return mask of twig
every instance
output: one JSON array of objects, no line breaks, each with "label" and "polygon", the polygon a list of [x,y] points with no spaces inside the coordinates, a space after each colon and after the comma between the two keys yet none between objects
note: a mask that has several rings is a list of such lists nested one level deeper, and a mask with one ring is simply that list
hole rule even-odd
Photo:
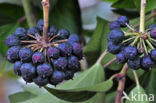
[{"label": "twig", "polygon": [[50,7],[49,0],[42,0],[43,11],[44,19],[44,23],[43,32],[43,36],[44,40],[43,38],[44,42],[46,42],[48,41],[48,35],[47,31],[48,33],[49,21],[49,9]]},{"label": "twig", "polygon": [[121,103],[121,100],[123,92],[125,85],[125,79],[126,81],[125,77],[124,77],[120,79],[118,85],[117,93],[115,101],[115,103]]},{"label": "twig", "polygon": [[30,4],[30,0],[22,0],[23,6],[25,13],[28,25],[30,26],[28,27],[31,27],[35,25],[34,21],[36,21],[32,19],[34,19],[32,15],[33,15]]},{"label": "twig", "polygon": [[112,59],[104,65],[104,69],[114,62],[115,60],[116,62],[116,58],[114,58]]},{"label": "twig", "polygon": [[97,61],[97,63],[99,63],[100,64],[102,60],[108,52],[106,49],[102,54]]},{"label": "twig", "polygon": [[146,4],[146,0],[141,0],[141,5],[140,18],[140,32],[144,33],[145,29],[145,12]]},{"label": "twig", "polygon": [[139,80],[137,74],[135,70],[132,70],[133,74],[135,78],[136,84],[138,87],[140,85]]}]

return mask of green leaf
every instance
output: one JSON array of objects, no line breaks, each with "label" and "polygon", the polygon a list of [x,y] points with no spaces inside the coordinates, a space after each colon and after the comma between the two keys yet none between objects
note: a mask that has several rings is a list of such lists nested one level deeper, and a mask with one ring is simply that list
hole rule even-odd
[{"label": "green leaf", "polygon": [[114,92],[110,92],[106,94],[105,98],[104,103],[114,103],[117,92],[116,91]]},{"label": "green leaf", "polygon": [[92,65],[94,62],[95,64],[95,62],[100,55],[101,51],[101,46],[102,36],[104,32],[104,29],[102,28],[104,28],[106,23],[108,22],[106,21],[105,20],[98,17],[97,20],[97,25],[95,30],[92,36],[90,41],[89,42],[84,48],[83,51],[84,49],[84,53],[88,62],[89,65]]},{"label": "green leaf", "polygon": [[35,97],[37,96],[29,92],[20,92],[9,96],[10,103],[16,103],[24,101]]},{"label": "green leaf", "polygon": [[[104,79],[104,72],[102,66],[103,65],[97,64],[96,64],[90,68],[90,69],[75,77],[74,80],[70,80],[59,86],[56,89],[47,87],[46,88],[48,91],[59,98],[63,99],[64,100],[75,102],[77,101],[77,102],[86,100],[90,98],[96,94],[96,92],[103,92],[108,90],[112,87],[113,83],[111,80],[105,81],[107,82],[102,82]],[[98,83],[100,84],[97,84]]]},{"label": "green leaf", "polygon": [[[131,80],[135,81],[135,78],[131,69],[128,69],[127,74],[127,75]],[[144,70],[140,69],[138,70],[136,70],[136,72],[138,76],[139,77],[143,75],[144,74]]]},{"label": "green leaf", "polygon": [[[136,8],[136,7],[133,1],[131,0],[119,0],[111,5],[113,6],[111,7],[118,8]],[[135,0],[137,1],[139,0]]]},{"label": "green leaf", "polygon": [[21,4],[21,1],[20,0],[0,0],[0,3],[4,3],[15,4],[19,4],[17,5]]},{"label": "green leaf", "polygon": [[54,7],[53,8],[50,12],[50,23],[54,25],[58,28],[60,29],[64,28],[68,29],[71,33],[80,33],[81,31],[81,24],[80,9],[78,4],[78,0],[58,0]]},{"label": "green leaf", "polygon": [[0,45],[1,43],[0,48],[4,48],[0,50],[0,52],[4,57],[5,55],[5,54],[8,48],[7,47],[4,42],[4,41],[8,35],[12,34],[18,26],[19,25],[14,23],[12,24],[5,25],[0,27]]},{"label": "green leaf", "polygon": [[149,99],[147,94],[146,94],[144,89],[140,86],[136,86],[136,87],[132,89],[128,97],[129,97],[130,100],[127,100],[126,103],[149,103]]}]

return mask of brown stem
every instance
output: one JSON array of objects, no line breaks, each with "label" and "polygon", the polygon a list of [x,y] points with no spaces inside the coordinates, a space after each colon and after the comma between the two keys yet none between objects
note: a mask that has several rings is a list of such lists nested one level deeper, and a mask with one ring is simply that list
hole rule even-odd
[{"label": "brown stem", "polygon": [[27,34],[28,36],[32,38],[37,40],[38,39],[34,36],[30,34]]},{"label": "brown stem", "polygon": [[48,34],[49,20],[49,11],[50,5],[49,0],[42,0],[43,12],[44,17],[44,21],[43,34],[43,41],[47,43],[48,41]]},{"label": "brown stem", "polygon": [[118,85],[117,93],[115,101],[115,103],[121,103],[121,100],[124,89],[125,85],[125,81],[126,81],[125,77],[124,77],[120,79]]},{"label": "brown stem", "polygon": [[50,41],[54,39],[60,35],[58,34],[54,36],[49,39],[49,41]]}]

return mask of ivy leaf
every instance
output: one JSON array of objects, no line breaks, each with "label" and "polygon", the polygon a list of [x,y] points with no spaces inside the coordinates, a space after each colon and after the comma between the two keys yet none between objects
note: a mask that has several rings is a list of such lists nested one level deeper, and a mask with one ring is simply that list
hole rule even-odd
[{"label": "ivy leaf", "polygon": [[16,103],[24,101],[29,99],[32,98],[36,97],[37,96],[29,92],[18,92],[20,93],[16,93],[14,94],[9,96],[10,103]]},{"label": "ivy leaf", "polygon": [[[149,103],[149,100],[147,99],[149,99],[147,94],[146,94],[144,89],[140,86],[136,86],[136,87],[132,89],[128,97],[129,97],[129,100],[126,101],[126,103]],[[146,95],[146,96],[145,97],[145,95]],[[146,99],[146,97],[147,97],[147,98]]]},{"label": "ivy leaf", "polygon": [[102,36],[104,32],[104,29],[103,29],[105,25],[107,22],[106,20],[105,22],[105,20],[98,17],[97,20],[97,25],[95,30],[91,38],[91,39],[87,45],[85,46],[83,50],[89,65],[94,64],[97,59],[100,55],[101,51],[99,50],[101,50],[101,46]]},{"label": "ivy leaf", "polygon": [[[125,8],[123,9],[128,8],[136,8],[136,7],[133,1],[131,0],[119,0],[111,5],[113,6],[111,7],[118,8]],[[140,0],[135,0],[138,1]]]},{"label": "ivy leaf", "polygon": [[53,8],[50,12],[50,23],[54,25],[58,28],[60,29],[64,28],[68,29],[71,33],[76,33],[80,34],[81,30],[81,23],[80,10],[78,2],[78,0],[58,0],[56,4],[55,4]]}]

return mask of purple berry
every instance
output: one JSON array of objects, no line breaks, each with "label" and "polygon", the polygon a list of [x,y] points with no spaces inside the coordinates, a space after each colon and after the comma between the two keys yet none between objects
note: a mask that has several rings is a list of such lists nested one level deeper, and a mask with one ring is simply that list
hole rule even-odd
[{"label": "purple berry", "polygon": [[119,45],[115,45],[114,43],[109,41],[108,44],[108,48],[107,46],[108,52],[109,52],[113,54],[116,54],[120,52],[121,48],[122,48],[120,44]]},{"label": "purple berry", "polygon": [[59,37],[61,39],[67,39],[68,38],[70,34],[68,30],[64,29],[62,29],[58,31]]},{"label": "purple berry", "polygon": [[43,53],[41,52],[35,52],[32,56],[32,62],[35,64],[39,64],[44,63],[45,57]]},{"label": "purple berry", "polygon": [[33,27],[31,27],[28,31],[28,33],[35,36],[36,33],[40,34],[38,33],[40,33],[38,29],[39,28]]},{"label": "purple berry", "polygon": [[155,49],[153,50],[152,50],[150,54],[152,59],[152,60],[156,61],[156,49]]},{"label": "purple berry", "polygon": [[19,51],[21,47],[19,46],[14,46],[9,49],[8,50],[6,54],[6,59],[10,62],[14,62],[18,60],[19,60]]},{"label": "purple berry", "polygon": [[48,78],[42,78],[39,76],[35,78],[34,77],[33,82],[36,82],[34,83],[40,87],[47,85],[49,83]]},{"label": "purple berry", "polygon": [[22,62],[27,62],[31,61],[32,56],[33,52],[30,48],[26,47],[22,48],[21,48],[19,52],[19,56]]},{"label": "purple berry", "polygon": [[73,51],[74,56],[75,55],[80,59],[82,59],[83,54],[82,47],[80,43],[73,43],[72,45]]},{"label": "purple berry", "polygon": [[134,60],[130,60],[129,58],[128,62],[128,66],[132,69],[137,70],[141,67],[141,61],[139,56],[137,56]]},{"label": "purple berry", "polygon": [[53,71],[52,67],[47,63],[43,63],[45,64],[38,65],[37,68],[37,72],[40,77],[45,78],[51,76]]},{"label": "purple berry", "polygon": [[108,41],[112,41],[114,44],[118,44],[122,42],[124,38],[124,33],[119,29],[113,29],[108,36]]},{"label": "purple berry", "polygon": [[59,70],[65,70],[67,66],[67,59],[64,57],[59,57],[58,59],[54,60],[53,65],[55,66],[53,67]]},{"label": "purple berry", "polygon": [[72,71],[67,70],[66,72],[65,70],[65,80],[68,80],[73,78],[74,74],[74,72]]},{"label": "purple berry", "polygon": [[43,31],[44,22],[43,19],[40,19],[37,24],[37,28],[41,31]]},{"label": "purple berry", "polygon": [[114,21],[110,23],[110,30],[116,29],[120,29],[120,23],[118,21]]},{"label": "purple berry", "polygon": [[117,20],[120,24],[121,27],[126,27],[126,22],[128,25],[129,21],[128,18],[125,16],[121,16],[117,18],[119,19]]},{"label": "purple berry", "polygon": [[76,34],[71,34],[68,39],[68,42],[71,43],[71,44],[76,42],[77,43],[81,42],[80,41],[80,39],[78,35]]},{"label": "purple berry", "polygon": [[142,69],[147,70],[153,69],[152,68],[154,65],[154,63],[151,59],[149,55],[147,55],[143,57],[141,61]]},{"label": "purple berry", "polygon": [[20,68],[23,79],[27,82],[31,82],[34,77],[35,79],[36,75],[36,70],[34,66],[33,67],[32,63],[26,63],[22,64],[21,68]]},{"label": "purple berry", "polygon": [[69,56],[68,63],[68,68],[69,70],[78,71],[80,70],[80,63],[77,57],[73,56],[71,56],[70,58]]},{"label": "purple berry", "polygon": [[116,58],[117,62],[122,64],[126,62],[127,60],[125,56],[123,51],[122,51],[116,55]]},{"label": "purple berry", "polygon": [[60,50],[55,47],[51,47],[49,48],[48,48],[47,52],[47,56],[51,58],[57,59],[60,55]]},{"label": "purple berry", "polygon": [[65,73],[61,71],[55,70],[53,73],[52,77],[50,79],[50,83],[54,85],[56,85],[62,82],[65,78]]},{"label": "purple berry", "polygon": [[151,38],[152,38],[156,39],[156,28],[155,28],[151,30],[150,33]]},{"label": "purple berry", "polygon": [[15,35],[11,35],[7,37],[5,41],[5,43],[8,47],[20,45],[20,41],[19,41],[18,37],[14,36]]},{"label": "purple berry", "polygon": [[156,28],[156,24],[152,24],[150,25],[149,26],[150,31],[151,30],[155,28]]},{"label": "purple berry", "polygon": [[25,28],[19,27],[18,27],[15,32],[14,35],[16,36],[21,40],[25,40],[29,38],[26,34],[27,32]]},{"label": "purple berry", "polygon": [[20,61],[16,61],[14,65],[14,73],[19,76],[21,76],[21,71],[20,70],[22,63]]},{"label": "purple berry", "polygon": [[49,32],[49,36],[53,36],[57,35],[58,31],[58,30],[55,26],[51,26]]},{"label": "purple berry", "polygon": [[59,50],[60,49],[62,56],[70,56],[72,53],[72,45],[70,45],[70,44],[66,42],[67,43],[62,43],[58,45]]},{"label": "purple berry", "polygon": [[134,46],[127,46],[126,48],[125,46],[124,53],[126,58],[132,60],[133,60],[137,57],[138,53],[137,48]]}]

